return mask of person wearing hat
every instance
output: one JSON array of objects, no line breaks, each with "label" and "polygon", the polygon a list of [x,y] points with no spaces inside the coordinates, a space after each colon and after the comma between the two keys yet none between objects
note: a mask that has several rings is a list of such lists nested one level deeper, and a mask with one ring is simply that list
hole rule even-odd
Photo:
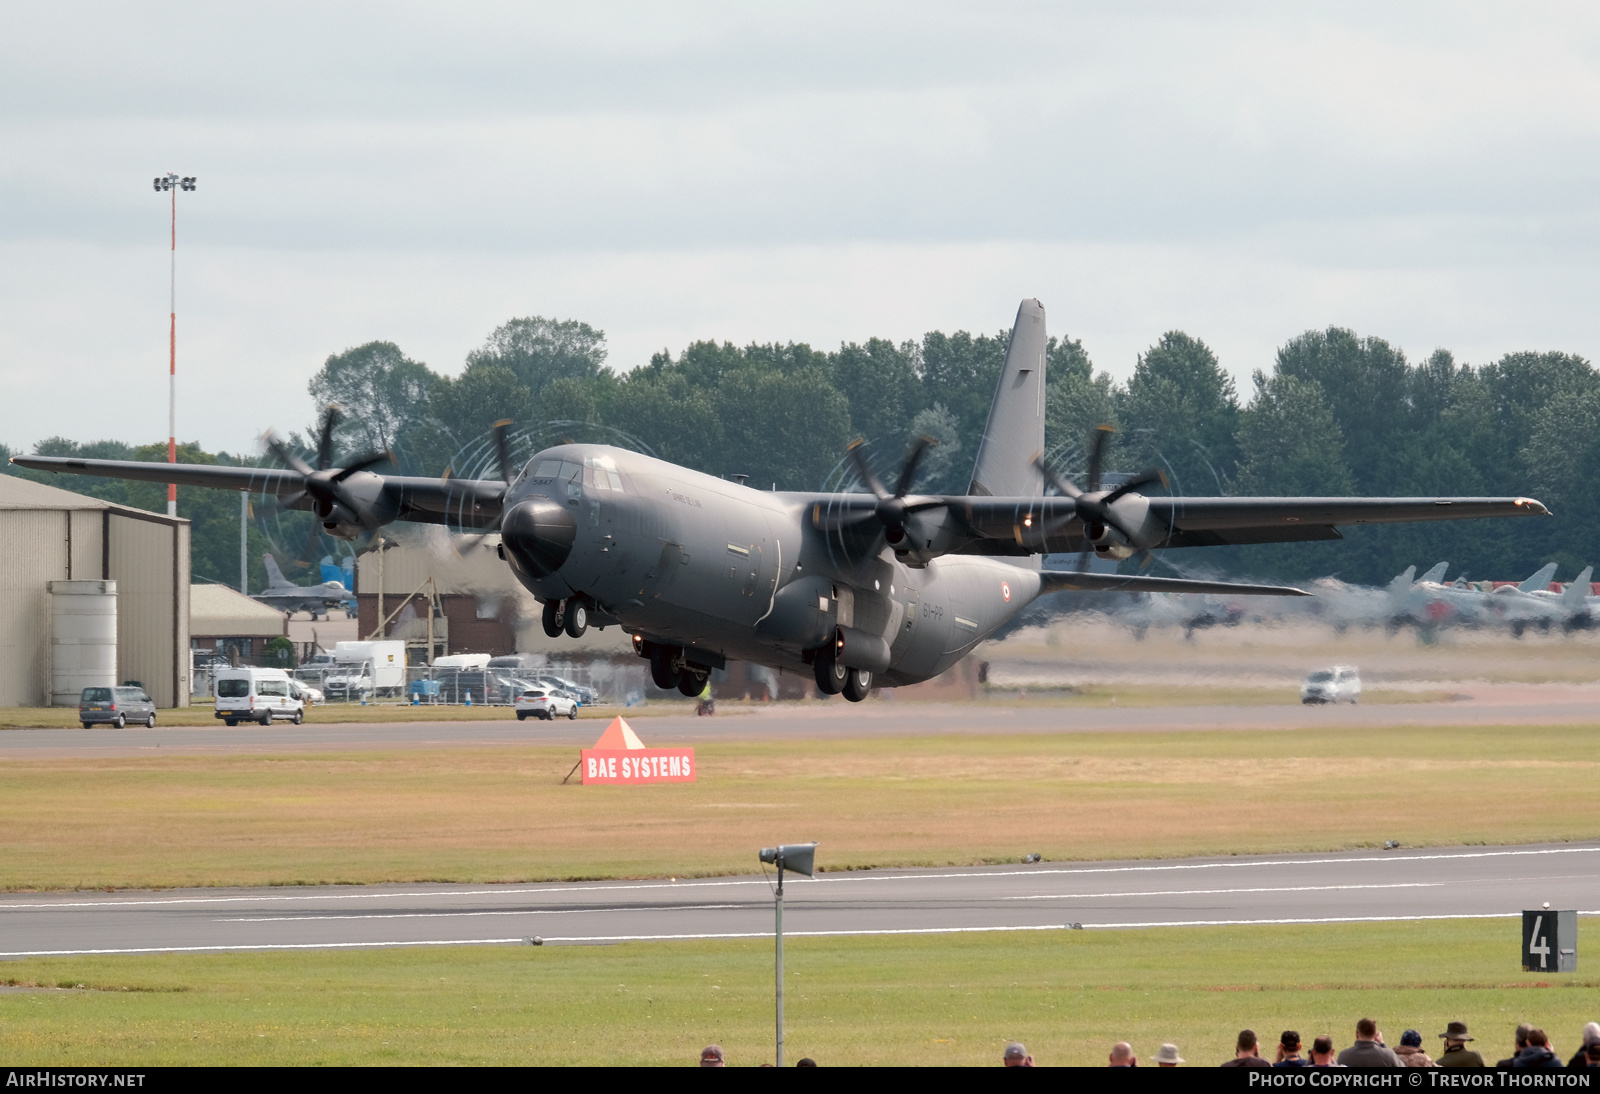
[{"label": "person wearing hat", "polygon": [[1021,1042],[1011,1042],[1006,1045],[1003,1054],[1003,1067],[1035,1067],[1033,1059]]},{"label": "person wearing hat", "polygon": [[1163,1043],[1153,1058],[1158,1067],[1175,1067],[1186,1062],[1179,1054],[1177,1046],[1171,1043]]},{"label": "person wearing hat", "polygon": [[1400,1043],[1394,1051],[1402,1067],[1432,1067],[1439,1066],[1422,1049],[1422,1039],[1418,1030],[1408,1029],[1403,1033]]},{"label": "person wearing hat", "polygon": [[1467,1048],[1467,1043],[1475,1039],[1469,1035],[1467,1023],[1460,1021],[1449,1021],[1446,1032],[1437,1035],[1445,1041],[1445,1051],[1437,1060],[1437,1067],[1485,1067],[1484,1061],[1476,1051]]}]

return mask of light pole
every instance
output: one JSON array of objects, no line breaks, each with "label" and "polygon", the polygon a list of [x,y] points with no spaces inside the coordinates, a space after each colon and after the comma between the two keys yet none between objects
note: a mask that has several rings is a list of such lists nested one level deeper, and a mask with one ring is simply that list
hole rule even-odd
[{"label": "light pole", "polygon": [[[192,191],[196,189],[197,178],[193,176],[182,177],[170,172],[152,179],[156,192],[171,192],[172,225],[171,230],[171,265],[169,281],[170,323],[169,332],[169,443],[168,462],[176,465],[175,420],[175,260],[176,238],[176,195],[179,190]],[[168,483],[167,513],[169,517],[176,517],[176,484]]]},{"label": "light pole", "polygon": [[776,992],[776,1066],[783,1067],[784,1033],[784,961],[782,921],[783,917],[783,874],[785,869],[812,877],[816,842],[805,844],[780,845],[774,848],[764,848],[759,853],[759,861],[776,865],[778,876],[775,898],[775,970]]}]

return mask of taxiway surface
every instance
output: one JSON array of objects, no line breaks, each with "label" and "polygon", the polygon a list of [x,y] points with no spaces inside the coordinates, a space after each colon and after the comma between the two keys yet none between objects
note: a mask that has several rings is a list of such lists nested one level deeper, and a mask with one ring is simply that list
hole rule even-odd
[{"label": "taxiway surface", "polygon": [[[1502,726],[1600,723],[1600,687],[1575,696],[1570,688],[1555,701],[1454,702],[1321,706],[1302,705],[1125,707],[883,701],[854,705],[818,702],[730,708],[714,717],[698,718],[691,714],[629,715],[637,731],[652,746],[688,745],[723,740],[835,739],[953,734],[1026,734],[1454,726]],[[543,744],[590,747],[606,724],[595,719],[518,722],[508,710],[503,720],[371,723],[336,723],[337,709],[322,707],[304,725],[179,727],[18,729],[0,732],[0,759],[90,758],[170,753],[287,752]]]},{"label": "taxiway surface", "polygon": [[[1087,929],[1508,917],[1543,903],[1600,915],[1600,844],[1544,846],[1400,850],[1351,853],[833,873],[785,880],[785,933],[794,936],[952,933],[974,931]],[[536,937],[549,944],[602,944],[642,940],[756,938],[772,933],[772,879],[770,875],[673,881],[480,885],[407,885],[6,895],[0,898],[0,958],[71,954],[370,948],[464,944],[519,944]]]}]

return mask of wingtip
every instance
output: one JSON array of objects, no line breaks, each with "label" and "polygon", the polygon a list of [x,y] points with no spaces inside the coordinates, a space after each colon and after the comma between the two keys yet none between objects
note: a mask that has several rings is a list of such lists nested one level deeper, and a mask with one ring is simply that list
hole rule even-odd
[{"label": "wingtip", "polygon": [[1526,510],[1533,515],[1539,515],[1552,516],[1552,512],[1542,503],[1534,499],[1523,497],[1514,498],[1513,504],[1520,509]]}]

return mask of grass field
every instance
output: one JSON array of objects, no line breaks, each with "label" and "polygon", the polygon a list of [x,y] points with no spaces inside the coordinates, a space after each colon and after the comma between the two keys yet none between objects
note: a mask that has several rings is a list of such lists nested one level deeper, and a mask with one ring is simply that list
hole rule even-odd
[{"label": "grass field", "polygon": [[1575,840],[1600,838],[1600,799],[1592,727],[1472,727],[1404,729],[1040,735],[718,743],[698,747],[699,783],[634,787],[562,785],[576,750],[552,746],[488,747],[343,754],[256,754],[10,761],[0,767],[0,889],[28,889],[441,880],[474,881],[715,874],[751,871],[756,848],[782,840],[819,839],[824,869],[1016,861],[1029,851],[1057,860],[1342,849],[1399,840],[1406,846]]},{"label": "grass field", "polygon": [[[1532,978],[1516,965],[1518,923],[1508,919],[1359,925],[1001,933],[893,938],[791,939],[787,947],[787,1059],[810,1055],[821,1064],[997,1064],[1006,1041],[1023,1040],[1040,1064],[1102,1065],[1112,1042],[1126,1038],[1145,1059],[1164,1041],[1175,1041],[1191,1065],[1212,1066],[1231,1056],[1235,1032],[1249,1026],[1272,1042],[1285,1027],[1349,1045],[1357,1017],[1374,1016],[1392,1044],[1410,1026],[1434,1049],[1447,1020],[1466,1020],[1489,1062],[1509,1053],[1512,1029],[1523,1019],[1542,1024],[1563,1056],[1575,1050],[1582,1023],[1600,1017],[1599,978],[1581,973]],[[692,1064],[703,1044],[719,1042],[733,1066],[771,1061],[773,1032],[770,942],[628,944],[605,947],[496,947],[237,955],[43,959],[0,965],[0,981],[70,986],[66,990],[0,991],[0,1057],[10,1065],[325,1064]],[[1600,944],[1600,929],[1585,923],[1579,952]]]}]

